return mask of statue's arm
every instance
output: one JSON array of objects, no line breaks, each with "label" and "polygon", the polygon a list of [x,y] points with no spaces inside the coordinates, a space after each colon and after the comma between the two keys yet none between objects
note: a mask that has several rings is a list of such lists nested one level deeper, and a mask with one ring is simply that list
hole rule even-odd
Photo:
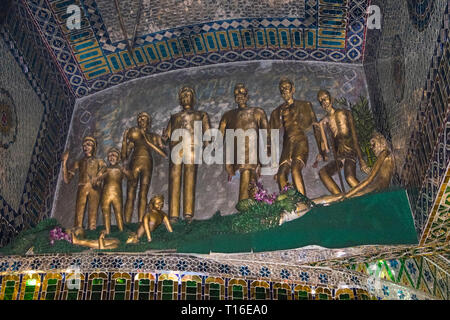
[{"label": "statue's arm", "polygon": [[146,233],[148,242],[150,242],[152,241],[150,229],[150,214],[146,214],[144,217],[143,221],[145,232]]},{"label": "statue's arm", "polygon": [[167,216],[168,215],[164,215],[163,222],[165,224],[166,228],[169,232],[173,232],[173,231],[170,221]]},{"label": "statue's arm", "polygon": [[121,151],[121,158],[123,159],[127,159],[130,151],[129,149],[128,140],[128,135],[129,129],[126,129],[123,135],[123,139]]},{"label": "statue's arm", "polygon": [[366,180],[363,181],[354,188],[349,191],[349,192],[345,194],[344,198],[350,198],[365,188],[371,183],[372,183],[375,178],[379,172],[383,165],[385,160],[389,154],[388,155],[388,151],[384,150],[379,156],[369,175]]},{"label": "statue's arm", "polygon": [[172,116],[171,116],[166,127],[163,131],[161,138],[162,142],[165,144],[167,144],[168,143],[172,133]]},{"label": "statue's arm", "polygon": [[68,159],[69,155],[69,153],[68,151],[64,153],[62,158],[63,162],[63,179],[66,184],[70,183],[71,180],[75,174],[75,172],[73,172],[79,168],[79,164],[77,160],[69,171],[67,164]]},{"label": "statue's arm", "polygon": [[310,102],[308,102],[308,105],[310,112],[311,123],[313,127],[313,130],[316,143],[318,147],[319,153],[322,157],[322,159],[325,159],[327,155],[326,144],[327,142],[323,139],[321,130],[320,125],[317,119],[317,117],[314,111]]},{"label": "statue's arm", "polygon": [[272,111],[269,122],[270,129],[280,129],[282,125],[281,126],[280,111],[280,107],[277,107],[276,109]]},{"label": "statue's arm", "polygon": [[[205,112],[203,112],[202,117],[202,132],[203,134],[208,130],[211,128],[210,120],[208,114]],[[209,144],[209,141],[205,141],[203,145],[204,145],[204,147]]]},{"label": "statue's arm", "polygon": [[269,122],[266,114],[264,110],[263,109],[259,109],[259,129],[263,129],[267,130],[267,142],[266,140],[268,153],[270,156],[271,148],[271,135]]}]

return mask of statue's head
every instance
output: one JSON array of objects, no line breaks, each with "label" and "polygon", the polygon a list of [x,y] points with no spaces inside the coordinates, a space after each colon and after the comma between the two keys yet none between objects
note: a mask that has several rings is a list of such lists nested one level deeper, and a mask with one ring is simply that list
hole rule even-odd
[{"label": "statue's head", "polygon": [[282,78],[279,83],[279,87],[280,93],[282,97],[286,102],[292,99],[293,99],[293,95],[295,91],[295,88],[293,83],[290,79],[286,78]]},{"label": "statue's head", "polygon": [[327,90],[322,89],[318,91],[317,98],[321,106],[325,111],[329,111],[332,107],[332,98],[330,94]]},{"label": "statue's head", "polygon": [[82,147],[83,145],[83,151],[86,157],[90,157],[95,155],[96,150],[97,146],[97,143],[95,138],[91,136],[86,136],[85,138],[84,136]]},{"label": "statue's head", "polygon": [[192,109],[195,103],[195,92],[193,88],[186,86],[180,89],[178,96],[180,105],[185,109]]},{"label": "statue's head", "polygon": [[248,90],[243,83],[237,83],[234,89],[235,102],[239,105],[238,106],[243,108],[246,107],[246,104],[248,100]]},{"label": "statue's head", "polygon": [[162,209],[164,205],[164,196],[162,195],[155,195],[155,196],[151,198],[150,202],[150,206],[157,210],[162,210]]},{"label": "statue's head", "polygon": [[145,129],[149,127],[150,127],[151,121],[151,116],[146,112],[140,112],[137,117],[137,121],[138,125],[139,128],[143,128]]},{"label": "statue's head", "polygon": [[378,157],[380,153],[384,150],[388,150],[390,149],[387,141],[384,136],[380,133],[376,131],[374,131],[370,140],[370,144],[374,152],[375,156],[377,156]]},{"label": "statue's head", "polygon": [[120,157],[120,152],[117,148],[113,147],[109,149],[107,153],[107,157],[110,164],[113,166],[119,163],[121,156]]}]

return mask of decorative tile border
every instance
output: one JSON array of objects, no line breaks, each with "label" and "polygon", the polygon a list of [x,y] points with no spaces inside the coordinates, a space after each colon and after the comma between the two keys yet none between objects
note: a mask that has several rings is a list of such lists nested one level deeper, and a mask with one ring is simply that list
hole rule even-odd
[{"label": "decorative tile border", "polygon": [[449,300],[448,292],[449,278],[448,269],[446,270],[436,266],[426,255],[422,257],[380,260],[370,263],[365,263],[347,266],[351,270],[361,272],[365,274],[393,282],[406,287],[421,291],[429,295],[436,296],[438,299]]},{"label": "decorative tile border", "polygon": [[[153,74],[190,67],[238,61],[259,60],[302,60],[361,63],[364,47],[367,0],[354,0],[344,1],[342,5],[334,3],[333,11],[326,7],[327,1],[307,1],[307,7],[305,18],[281,18],[237,19],[211,22],[166,30],[138,37],[136,41],[136,46],[130,54],[124,41],[112,43],[97,6],[93,0],[73,0],[70,4],[83,5],[84,11],[81,30],[69,31],[65,25],[65,11],[69,3],[62,0],[33,0],[25,3],[39,27],[71,87],[77,97],[82,97],[126,81]],[[340,21],[341,25],[332,25]]]},{"label": "decorative tile border", "polygon": [[[170,275],[169,279],[174,279],[181,281],[185,275],[189,275],[191,281],[194,275],[200,279],[219,278],[224,283],[228,284],[234,279],[237,284],[242,281],[250,290],[254,281],[266,282],[272,287],[277,283],[292,290],[299,285],[308,287],[319,293],[327,293],[330,298],[335,298],[340,290],[350,289],[350,293],[360,289],[380,299],[433,299],[433,297],[418,290],[413,290],[371,275],[366,275],[350,270],[335,270],[327,268],[286,265],[261,262],[257,263],[247,264],[198,257],[190,255],[158,254],[121,255],[113,254],[81,254],[69,255],[57,254],[55,255],[41,255],[22,257],[13,256],[5,257],[0,257],[0,277],[9,279],[13,276],[28,277],[32,278],[37,274],[43,277],[46,273],[61,274],[62,279],[76,270],[87,279],[92,278],[100,274],[109,274],[103,279],[112,279],[114,273],[129,274],[129,279],[137,279],[139,274],[152,274],[154,279],[164,275]],[[395,294],[386,294],[387,290]],[[248,292],[248,298],[252,298]]]}]

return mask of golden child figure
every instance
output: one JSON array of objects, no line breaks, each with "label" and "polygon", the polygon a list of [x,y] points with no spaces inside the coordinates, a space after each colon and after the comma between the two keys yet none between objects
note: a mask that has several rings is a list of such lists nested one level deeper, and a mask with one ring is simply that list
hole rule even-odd
[{"label": "golden child figure", "polygon": [[123,207],[122,184],[123,177],[125,176],[129,179],[133,179],[128,170],[119,165],[120,159],[120,151],[115,148],[110,148],[107,154],[109,165],[95,180],[95,184],[97,182],[103,181],[103,185],[101,201],[101,206],[104,219],[106,234],[109,234],[111,230],[111,206],[113,207],[117,225],[120,231],[123,231]]},{"label": "golden child figure", "polygon": [[[254,130],[256,134],[256,140],[252,141],[246,139],[244,147],[238,146],[235,138],[234,145],[234,160],[233,164],[226,164],[225,167],[230,179],[234,176],[236,171],[240,170],[240,177],[239,200],[249,199],[249,182],[257,180],[257,172],[259,165],[258,154],[259,129],[269,129],[267,117],[263,109],[254,107],[247,107],[248,95],[248,89],[242,84],[237,84],[234,89],[235,101],[239,108],[227,111],[222,117],[218,128],[225,139],[227,129],[231,129]],[[244,164],[238,164],[238,152],[245,152]],[[254,159],[254,164],[249,160]],[[252,142],[252,146],[248,145]],[[269,141],[270,144],[270,136]]]},{"label": "golden child figure", "polygon": [[162,210],[164,203],[164,198],[161,194],[153,197],[150,201],[149,205],[149,209],[139,227],[136,233],[131,235],[128,239],[126,243],[137,243],[139,240],[145,233],[147,237],[147,241],[151,243],[151,233],[163,223],[166,227],[169,232],[173,232],[171,224],[168,217]]},{"label": "golden child figure", "polygon": [[[281,191],[288,182],[288,175],[291,170],[292,176],[293,184],[300,193],[306,195],[305,187],[302,175],[302,169],[306,166],[309,150],[308,140],[305,131],[309,129],[313,124],[317,122],[317,118],[313,110],[311,102],[295,100],[293,96],[295,89],[292,81],[285,78],[280,80],[279,89],[282,97],[285,102],[274,110],[271,114],[270,121],[270,129],[284,129],[283,145],[278,172],[276,176]],[[324,155],[325,147],[320,132],[320,128],[313,126],[314,134],[320,153]]]},{"label": "golden child figure", "polygon": [[[183,210],[184,218],[190,223],[194,217],[195,205],[195,193],[196,177],[198,165],[195,164],[194,137],[194,122],[199,121],[202,125],[202,135],[210,128],[210,122],[208,114],[202,111],[198,111],[193,109],[195,102],[195,90],[189,87],[183,87],[178,94],[180,104],[183,108],[182,111],[172,115],[163,134],[163,139],[166,143],[170,141],[170,148],[171,152],[180,143],[186,144],[181,139],[173,142],[172,135],[177,129],[186,129],[190,134],[191,141],[186,142],[191,147],[180,150],[179,156],[184,159],[190,159],[189,163],[174,163],[172,158],[168,166],[170,171],[169,178],[169,217],[174,224],[179,218],[182,177],[183,175]],[[183,151],[187,153],[183,155]]]},{"label": "golden child figure", "polygon": [[123,136],[121,155],[124,161],[129,159],[129,169],[133,178],[128,179],[127,188],[127,194],[125,206],[125,223],[131,223],[133,211],[137,192],[138,183],[140,183],[138,201],[138,220],[142,221],[145,211],[147,201],[147,197],[151,181],[153,166],[152,149],[167,159],[167,155],[164,153],[160,135],[149,132],[151,122],[151,118],[149,114],[145,112],[138,113],[137,121],[138,126],[126,130]]},{"label": "golden child figure", "polygon": [[68,184],[75,174],[75,170],[79,170],[79,178],[76,199],[75,227],[82,228],[86,207],[88,207],[88,226],[90,230],[96,230],[98,209],[100,200],[100,189],[92,182],[102,171],[106,166],[104,161],[95,157],[95,152],[97,147],[97,143],[95,138],[88,136],[83,139],[83,148],[84,156],[81,160],[76,161],[71,169],[68,169],[67,162],[69,156],[69,152],[65,152],[62,157],[63,163],[63,176],[64,182]]}]

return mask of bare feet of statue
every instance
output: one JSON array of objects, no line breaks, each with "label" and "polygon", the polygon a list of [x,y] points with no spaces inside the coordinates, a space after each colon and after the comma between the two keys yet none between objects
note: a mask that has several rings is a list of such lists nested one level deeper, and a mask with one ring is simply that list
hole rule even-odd
[{"label": "bare feet of statue", "polygon": [[178,218],[174,217],[171,217],[170,220],[171,225],[172,224],[176,224],[178,222]]},{"label": "bare feet of statue", "polygon": [[193,220],[193,216],[189,215],[187,215],[186,214],[185,219],[188,224],[191,224]]}]

